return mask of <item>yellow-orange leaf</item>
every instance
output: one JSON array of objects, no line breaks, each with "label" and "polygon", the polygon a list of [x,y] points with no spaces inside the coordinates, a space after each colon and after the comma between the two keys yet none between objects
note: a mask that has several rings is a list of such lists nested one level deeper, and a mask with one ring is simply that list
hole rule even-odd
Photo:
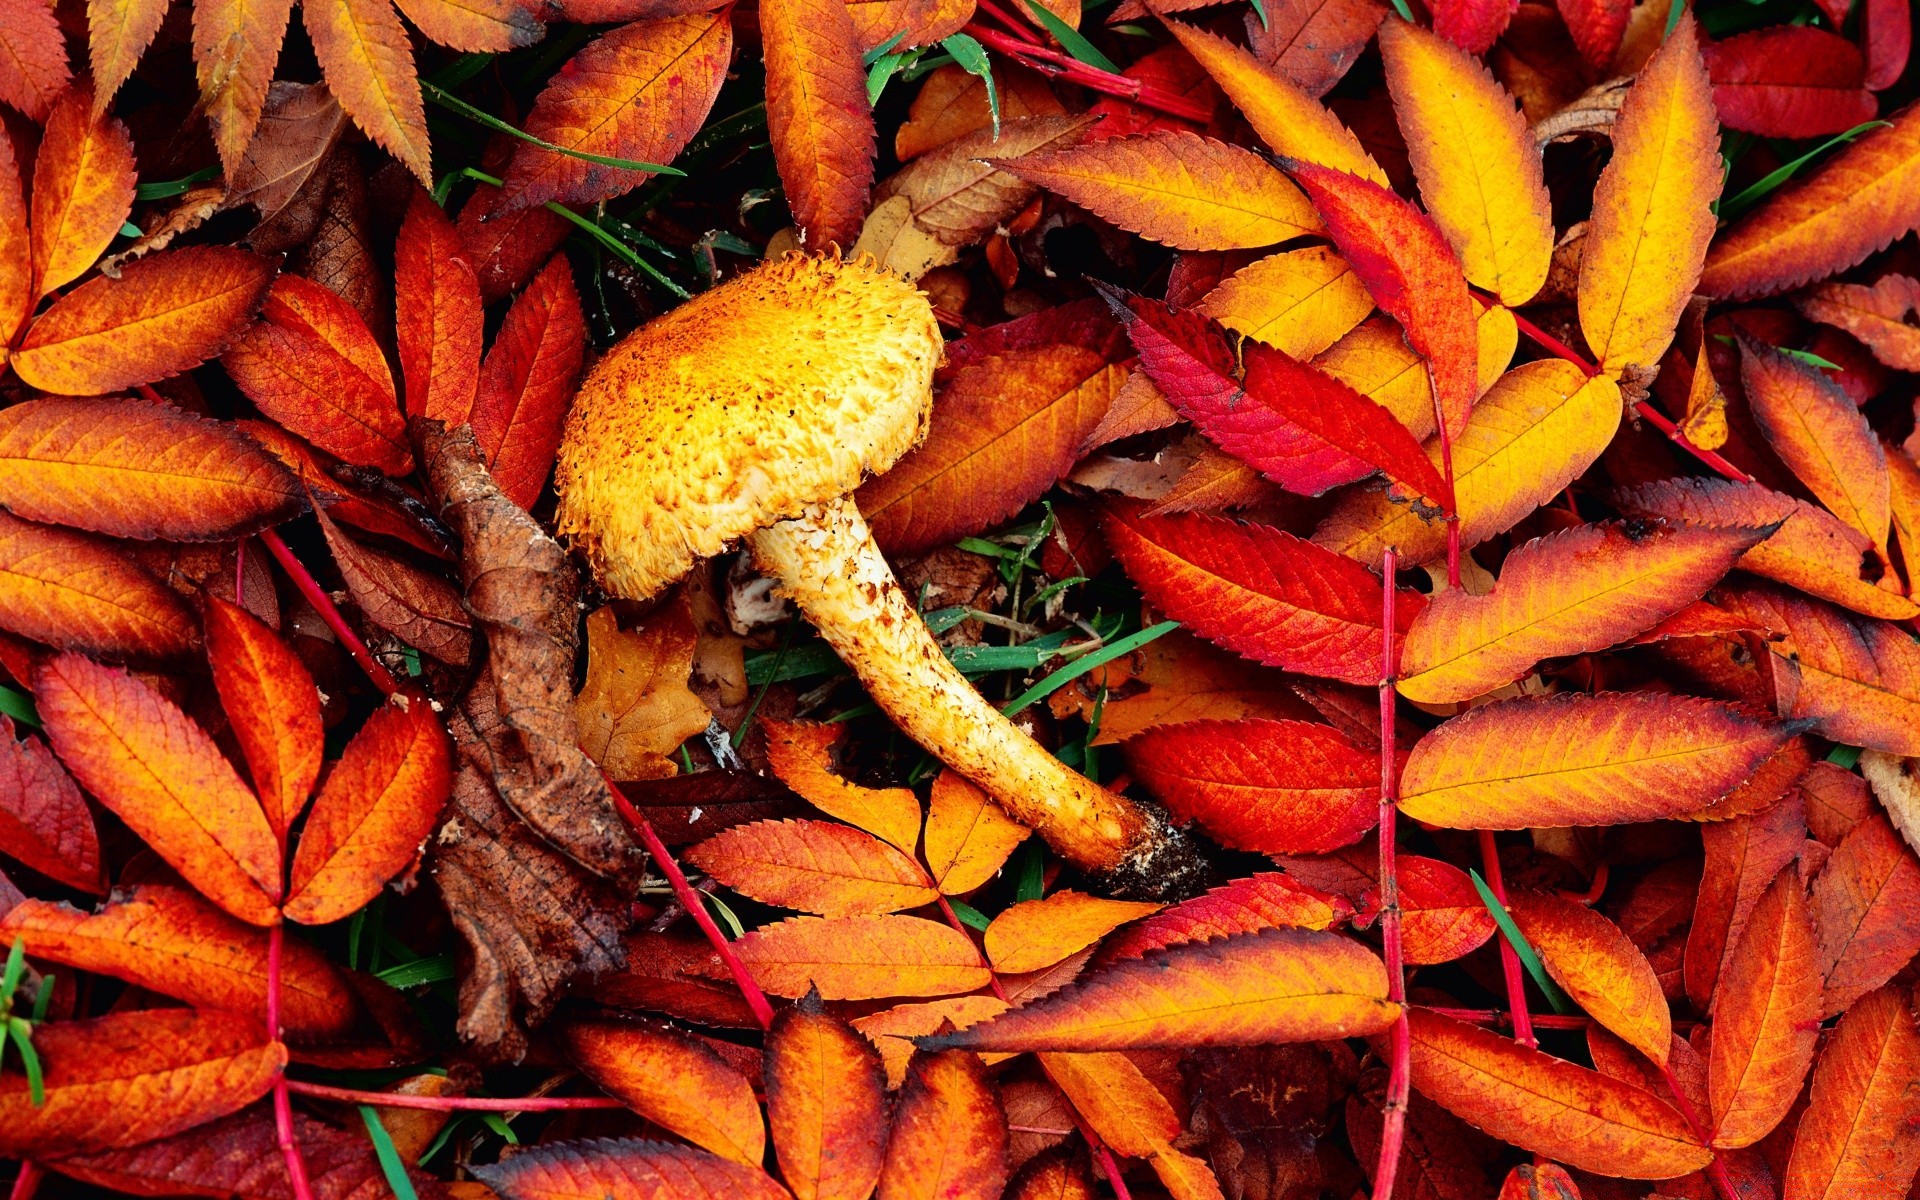
[{"label": "yellow-orange leaf", "polygon": [[1678,1111],[1646,1090],[1542,1053],[1503,1035],[1416,1008],[1409,1011],[1413,1087],[1457,1115],[1499,1139],[1593,1173],[1641,1179],[1672,1179],[1705,1168],[1712,1158]]},{"label": "yellow-orange leaf", "polygon": [[0,505],[27,519],[75,526],[114,536],[182,541],[223,540],[246,535],[294,516],[304,505],[298,482],[280,461],[228,423],[217,423],[170,407],[139,400],[68,400],[49,398],[22,402],[0,412]]},{"label": "yellow-orange leaf", "polygon": [[1302,193],[1280,171],[1245,149],[1182,130],[1108,138],[1076,147],[996,162],[999,166],[1059,194],[1120,227],[1178,250],[1220,250],[1266,246],[1318,230],[1321,223]]},{"label": "yellow-orange leaf", "polygon": [[[228,179],[237,182],[247,149],[263,112],[277,59],[291,17],[292,0],[196,0],[193,9],[193,54],[202,107]],[[339,112],[323,85],[317,85],[315,94],[337,117]]]},{"label": "yellow-orange leaf", "polygon": [[20,378],[45,392],[77,396],[100,395],[179,374],[218,354],[242,332],[261,304],[274,275],[274,263],[260,256],[227,246],[197,246],[153,253],[124,267],[117,278],[96,277],[61,297],[34,322],[9,361]]},{"label": "yellow-orange leaf", "polygon": [[[1577,366],[1556,358],[1527,363],[1507,373],[1474,405],[1463,434],[1454,440],[1452,451],[1462,544],[1469,547],[1512,527],[1585,471],[1612,440],[1622,413],[1619,387],[1604,375],[1588,379]],[[1315,543],[1376,566],[1386,545],[1397,545],[1405,562],[1433,562],[1445,552],[1446,532],[1442,522],[1427,519],[1385,491],[1360,491],[1344,497],[1313,534]],[[1428,442],[1429,458],[1439,462],[1437,442]]]},{"label": "yellow-orange leaf", "polygon": [[977,1055],[954,1051],[914,1056],[899,1097],[878,1190],[878,1200],[997,1200],[1006,1184],[1007,1120],[999,1099]]},{"label": "yellow-orange leaf", "polygon": [[1815,880],[1810,905],[1817,931],[1824,988],[1822,1017],[1837,1015],[1863,995],[1889,982],[1920,950],[1920,928],[1916,928],[1911,915],[1920,904],[1920,862],[1886,817],[1877,811],[1854,827],[1840,842]]},{"label": "yellow-orange leaf", "polygon": [[1920,1165],[1920,1086],[1920,1033],[1916,1032],[1909,993],[1903,988],[1883,988],[1862,998],[1843,1016],[1822,1051],[1813,1078],[1808,1106],[1799,1123],[1782,1183],[1782,1200],[1901,1200]]},{"label": "yellow-orange leaf", "polygon": [[1202,66],[1264,141],[1276,153],[1359,176],[1389,187],[1387,176],[1351,131],[1329,110],[1282,73],[1231,42],[1181,22],[1165,22],[1182,47]]},{"label": "yellow-orange leaf", "polygon": [[1891,522],[1890,477],[1884,448],[1852,400],[1820,370],[1768,347],[1742,340],[1741,376],[1749,411],[1773,450],[1822,504],[1884,551]]},{"label": "yellow-orange leaf", "polygon": [[43,1153],[51,1146],[72,1153],[110,1149],[165,1137],[241,1109],[266,1093],[286,1061],[285,1047],[267,1037],[259,1022],[241,1015],[183,1009],[122,1012],[92,1020],[40,1024],[32,1039],[45,1068],[45,1104],[33,1103],[25,1074],[16,1068],[0,1075],[0,1153],[15,1159]]},{"label": "yellow-orange leaf", "polygon": [[779,1013],[767,1035],[763,1073],[771,1132],[783,1179],[797,1200],[866,1200],[878,1180],[884,1159],[887,1126],[886,1077],[876,1048],[840,1018],[805,1004]]},{"label": "yellow-orange leaf", "polygon": [[1657,1063],[1665,1065],[1672,1040],[1671,1015],[1657,975],[1638,947],[1607,918],[1589,908],[1549,893],[1515,891],[1508,896],[1508,910],[1518,927],[1538,953],[1552,978],[1600,1024]]},{"label": "yellow-orange leaf", "polygon": [[0,511],[0,628],[39,642],[116,659],[175,659],[192,651],[198,640],[191,611],[179,595],[152,577],[106,541],[73,531],[21,521]]},{"label": "yellow-orange leaf", "polygon": [[[1431,383],[1426,360],[1407,344],[1402,328],[1382,313],[1364,321],[1313,360],[1312,365],[1381,404],[1418,437],[1429,438],[1435,430]],[[1481,311],[1476,322],[1479,391],[1483,396],[1505,373],[1518,343],[1518,330],[1511,310],[1494,304]]]},{"label": "yellow-orange leaf", "polygon": [[678,1197],[724,1198],[728,1200],[786,1200],[788,1193],[757,1166],[750,1167],[692,1147],[633,1138],[547,1142],[472,1171],[501,1200],[608,1200],[667,1200]]},{"label": "yellow-orange leaf", "polygon": [[[1356,328],[1373,310],[1373,300],[1362,281],[1338,252],[1327,246],[1312,246],[1274,254],[1242,268],[1205,296],[1196,308],[1230,329],[1271,345],[1292,357],[1305,360],[1328,349]],[[1403,339],[1395,341],[1406,350]]]},{"label": "yellow-orange leaf", "polygon": [[1561,694],[1496,701],[1450,720],[1416,743],[1403,772],[1401,810],[1414,820],[1457,829],[1524,829],[1617,824],[1666,818],[1706,806],[1729,792],[1804,725],[1774,722],[1736,705],[1696,698],[1648,693]]},{"label": "yellow-orange leaf", "polygon": [[15,335],[30,313],[34,299],[31,237],[28,227],[28,204],[22,187],[21,166],[10,138],[0,130],[0,345],[11,346]]},{"label": "yellow-orange leaf", "polygon": [[545,29],[520,0],[396,0],[401,10],[430,41],[461,51],[501,53],[531,44],[542,36]]},{"label": "yellow-orange leaf", "polygon": [[1813,1059],[1820,1026],[1822,985],[1812,920],[1795,864],[1787,865],[1752,911],[1738,944],[1722,969],[1715,993],[1708,1083],[1715,1146],[1726,1148],[1749,1146],[1773,1130],[1793,1104]]},{"label": "yellow-orange leaf", "polygon": [[331,0],[327,3],[301,6],[305,28],[328,85],[339,104],[369,138],[400,160],[424,185],[433,186],[427,126],[409,36],[390,0]]},{"label": "yellow-orange leaf", "polygon": [[167,15],[170,0],[88,0],[89,47],[93,81],[98,90],[94,102],[95,112],[104,112],[116,92],[131,74]]},{"label": "yellow-orange leaf", "polygon": [[285,908],[289,920],[321,925],[348,916],[376,897],[382,885],[415,858],[451,792],[452,766],[448,739],[430,705],[416,695],[410,701],[389,703],[375,712],[349,743],[315,801],[292,864],[291,887]]},{"label": "yellow-orange leaf", "polygon": [[132,206],[136,174],[132,141],[127,129],[118,119],[96,114],[91,89],[77,87],[66,92],[49,115],[34,169],[31,214],[32,256],[38,295],[44,296],[79,277],[91,267],[118,234]]},{"label": "yellow-orange leaf", "polygon": [[573,706],[580,747],[617,780],[664,778],[675,774],[678,767],[666,757],[687,738],[706,729],[712,715],[689,684],[698,641],[686,603],[675,598],[649,614],[633,629],[621,630],[614,607],[605,606],[587,616],[587,676]]},{"label": "yellow-orange leaf", "polygon": [[1063,990],[967,1030],[923,1040],[921,1044],[975,1049],[1085,1051],[1324,1040],[1375,1033],[1391,1024],[1401,1009],[1386,999],[1386,972],[1379,959],[1357,943],[1335,934],[1294,928],[1273,928],[1212,941],[1181,944],[1141,958],[1118,961]]},{"label": "yellow-orange leaf", "polygon": [[1631,367],[1652,370],[1671,341],[1679,316],[1698,280],[1716,221],[1710,205],[1719,197],[1722,175],[1718,128],[1711,86],[1697,46],[1696,29],[1690,15],[1683,15],[1663,45],[1641,69],[1612,128],[1614,155],[1596,183],[1580,267],[1578,305],[1582,333],[1601,367],[1616,375]]},{"label": "yellow-orange leaf", "polygon": [[1390,17],[1379,28],[1379,42],[1393,104],[1427,211],[1459,255],[1464,276],[1511,307],[1527,303],[1545,281],[1553,250],[1554,230],[1539,149],[1514,101],[1480,62],[1438,34]]},{"label": "yellow-orange leaf", "polygon": [[[852,1025],[877,1048],[884,1065],[888,1089],[897,1089],[902,1082],[915,1049],[912,1039],[939,1032],[950,1024],[954,1029],[963,1029],[1009,1010],[1009,1003],[991,995],[975,994],[898,1005],[853,1021]],[[991,1064],[1011,1056],[1003,1055],[985,1055],[984,1060]]]},{"label": "yellow-orange leaf", "polygon": [[1148,1159],[1175,1200],[1218,1199],[1222,1194],[1218,1183],[1205,1163],[1172,1149],[1172,1141],[1182,1133],[1182,1123],[1173,1106],[1135,1062],[1122,1053],[1043,1053],[1038,1056],[1049,1079],[1061,1090],[1087,1125],[1115,1152],[1123,1156]]},{"label": "yellow-orange leaf", "polygon": [[[0,942],[20,938],[33,957],[105,975],[202,1007],[245,1014],[265,1024],[268,995],[268,935],[264,930],[238,922],[187,889],[159,884],[141,884],[96,912],[89,915],[68,905],[30,899],[13,908],[0,923]],[[319,1042],[349,1033],[360,1005],[353,990],[324,954],[296,938],[285,939],[281,971],[281,1019],[290,1038]]]},{"label": "yellow-orange leaf", "polygon": [[929,904],[937,895],[924,870],[911,858],[876,837],[846,825],[802,819],[757,822],[728,829],[688,850],[687,859],[729,888],[767,904],[833,917],[880,914]]},{"label": "yellow-orange leaf", "polygon": [[882,915],[844,918],[798,917],[757,929],[734,943],[736,952],[762,988],[779,996],[801,997],[812,987],[825,999],[867,999],[900,996],[937,996],[969,991],[987,985],[990,974],[967,937],[941,923],[913,916]]},{"label": "yellow-orange leaf", "polygon": [[209,666],[224,709],[244,755],[257,794],[274,832],[283,838],[305,805],[322,765],[323,733],[318,690],[302,660],[264,624],[240,607],[209,594],[204,600]]},{"label": "yellow-orange leaf", "polygon": [[1419,703],[1464,702],[1522,677],[1543,659],[1597,651],[1643,632],[1699,598],[1730,569],[1742,553],[1766,536],[1766,528],[1684,529],[1662,526],[1648,528],[1610,523],[1577,527],[1530,541],[1508,554],[1493,592],[1479,597],[1457,588],[1440,591],[1414,621],[1402,655],[1400,693]]},{"label": "yellow-orange leaf", "polygon": [[786,197],[807,249],[822,251],[834,243],[844,248],[854,245],[868,204],[876,137],[858,32],[843,0],[768,0],[758,12],[765,60],[768,128]]},{"label": "yellow-orange leaf", "polygon": [[689,1035],[660,1024],[598,1020],[571,1021],[560,1028],[560,1040],[569,1058],[599,1086],[649,1120],[720,1156],[758,1168],[764,1155],[766,1132],[751,1083],[713,1049]]},{"label": "yellow-orange leaf", "polygon": [[769,762],[778,779],[824,813],[863,829],[909,855],[913,853],[919,834],[920,818],[919,802],[909,788],[867,788],[850,782],[829,770],[829,752],[845,731],[844,725],[771,720],[764,722]]},{"label": "yellow-orange leaf", "polygon": [[953,771],[944,770],[932,784],[924,835],[924,859],[941,894],[962,895],[990,881],[1030,831],[1005,815],[983,790]]},{"label": "yellow-orange leaf", "polygon": [[983,935],[984,946],[996,970],[1005,973],[1025,973],[1048,967],[1091,945],[1122,924],[1159,911],[1161,904],[1102,899],[1067,889],[1044,898],[1014,904],[994,918]]},{"label": "yellow-orange leaf", "polygon": [[281,894],[279,844],[258,803],[207,734],[172,703],[135,677],[70,653],[44,659],[34,674],[34,694],[50,740],[75,778],[204,895],[235,916],[254,925],[270,925],[279,918],[275,901]]}]

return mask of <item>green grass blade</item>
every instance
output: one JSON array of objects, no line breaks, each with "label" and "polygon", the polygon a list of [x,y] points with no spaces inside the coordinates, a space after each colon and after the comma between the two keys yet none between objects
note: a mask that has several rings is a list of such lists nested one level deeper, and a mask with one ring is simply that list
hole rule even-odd
[{"label": "green grass blade", "polygon": [[522,130],[464,101],[429,82],[422,81],[422,92],[435,103],[498,132],[509,135],[561,155],[613,168],[684,177],[684,172],[671,166],[593,154],[561,147]]},{"label": "green grass blade", "polygon": [[375,1108],[367,1105],[359,1105],[359,1110],[383,1173],[396,1200],[419,1200],[398,1150]]},{"label": "green grass blade", "polygon": [[1007,716],[1015,715],[1069,682],[1095,668],[1133,651],[1179,627],[1179,621],[1167,620],[1158,623],[1082,657],[1048,675],[1005,706],[1002,711]]},{"label": "green grass blade", "polygon": [[1078,31],[1033,0],[1026,0],[1026,5],[1034,17],[1074,58],[1111,74],[1121,74],[1120,69]]},{"label": "green grass blade", "polygon": [[1484,905],[1526,969],[1557,1014],[1570,1015],[1577,1011],[1576,1007],[1548,974],[1539,956],[1478,872],[1470,869],[1469,873]]}]

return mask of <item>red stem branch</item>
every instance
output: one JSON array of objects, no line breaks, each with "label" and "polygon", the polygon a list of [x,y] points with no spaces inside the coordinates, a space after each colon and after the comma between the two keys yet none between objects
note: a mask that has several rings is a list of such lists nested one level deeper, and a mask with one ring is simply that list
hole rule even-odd
[{"label": "red stem branch", "polygon": [[[1490,1025],[1502,1025],[1511,1024],[1512,1018],[1510,1013],[1498,1010],[1438,1007],[1431,1007],[1428,1011],[1468,1023]],[[1537,1028],[1564,1030],[1585,1030],[1592,1024],[1591,1018],[1583,1014],[1528,1014],[1532,1025]]]},{"label": "red stem branch", "polygon": [[624,795],[608,775],[606,782],[617,810],[654,859],[682,905],[705,935],[731,974],[762,1029],[769,1029],[774,1017],[772,1006],[705,907],[698,892],[693,888],[648,820]]},{"label": "red stem branch", "polygon": [[974,22],[962,30],[990,48],[997,50],[1031,68],[1102,93],[1115,96],[1178,118],[1204,125],[1212,116],[1210,108],[1141,81],[1094,67],[1053,48],[1034,44]]},{"label": "red stem branch", "polygon": [[[1380,923],[1388,981],[1388,998],[1402,1008],[1390,1032],[1391,1055],[1378,1162],[1374,1177],[1374,1198],[1386,1200],[1393,1195],[1410,1093],[1410,1032],[1405,1007],[1405,985],[1401,917],[1397,877],[1396,848],[1397,791],[1395,610],[1396,606],[1397,551],[1389,546],[1382,557],[1382,666],[1379,690],[1381,765],[1377,837],[1379,848]],[[1457,576],[1457,560],[1451,567]]]},{"label": "red stem branch", "polygon": [[[1711,1135],[1700,1115],[1682,1090],[1669,1065],[1662,1063],[1662,1072],[1667,1086],[1676,1106],[1695,1134],[1704,1143],[1711,1144]],[[1716,1151],[1707,1173],[1723,1200],[1739,1200],[1737,1191],[1724,1163]]]},{"label": "red stem branch", "polygon": [[[1537,1047],[1537,1039],[1534,1034],[1531,1015],[1527,1006],[1522,969],[1517,952],[1502,934],[1497,939],[1507,991],[1515,1039],[1530,1047]],[[1489,889],[1502,906],[1506,906],[1507,898],[1494,832],[1482,829],[1478,834],[1483,868]]]},{"label": "red stem branch", "polygon": [[262,542],[287,573],[301,593],[313,607],[378,689],[389,697],[400,691],[397,681],[373,656],[359,636],[352,629],[319,583],[297,558],[275,530],[269,528],[259,535]]},{"label": "red stem branch", "polygon": [[22,1160],[19,1165],[19,1172],[10,1189],[9,1200],[31,1200],[43,1175],[42,1170],[37,1163],[30,1160]]},{"label": "red stem branch", "polygon": [[[294,1129],[288,1081],[283,1069],[275,1075],[272,1093],[277,1141],[295,1200],[313,1200],[313,1193],[306,1166]],[[281,1041],[281,1005],[284,922],[276,922],[269,930],[267,973],[267,1024],[271,1040]]]},{"label": "red stem branch", "polygon": [[359,1090],[291,1080],[286,1084],[291,1092],[319,1099],[379,1107],[437,1111],[471,1111],[511,1113],[625,1108],[621,1101],[605,1096],[506,1098],[419,1095]]}]

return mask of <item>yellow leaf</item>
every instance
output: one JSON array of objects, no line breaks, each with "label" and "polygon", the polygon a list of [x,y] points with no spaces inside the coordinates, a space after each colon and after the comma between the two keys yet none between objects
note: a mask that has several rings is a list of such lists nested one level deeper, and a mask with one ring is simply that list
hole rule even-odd
[{"label": "yellow leaf", "polygon": [[1312,246],[1270,255],[1239,270],[1204,297],[1197,309],[1233,330],[1266,343],[1297,359],[1306,359],[1323,352],[1353,330],[1374,309],[1373,300],[1353,268],[1330,246]]},{"label": "yellow leaf", "polygon": [[[1379,314],[1364,321],[1311,362],[1314,367],[1341,380],[1387,409],[1417,437],[1426,438],[1434,432],[1434,408],[1431,396],[1431,382],[1424,358],[1407,345],[1401,327],[1389,317]],[[1496,304],[1482,311],[1477,319],[1478,385],[1483,394],[1503,375],[1517,347],[1518,331],[1512,312]]]},{"label": "yellow leaf", "polygon": [[87,6],[90,56],[95,89],[94,110],[96,115],[104,112],[119,88],[130,75],[158,31],[167,13],[170,0],[90,0]]},{"label": "yellow leaf", "polygon": [[[870,1040],[880,1053],[890,1090],[900,1087],[915,1048],[911,1038],[933,1034],[949,1023],[956,1029],[962,1029],[1007,1011],[1008,1003],[992,995],[968,995],[900,1005],[851,1021],[851,1025]],[[990,1065],[1012,1056],[1008,1054],[988,1054],[981,1057]]]},{"label": "yellow leaf", "polygon": [[1436,34],[1390,17],[1380,28],[1379,39],[1395,110],[1427,211],[1459,255],[1466,279],[1513,307],[1529,301],[1545,281],[1552,254],[1555,230],[1538,147],[1512,98],[1479,61]]},{"label": "yellow leaf", "polygon": [[261,116],[292,10],[292,0],[195,0],[193,11],[193,52],[201,103],[228,179],[236,181],[246,150]]},{"label": "yellow leaf", "polygon": [[424,185],[432,186],[430,149],[422,99],[409,37],[390,0],[330,0],[302,6],[303,21],[329,89],[358,127],[374,141],[405,164]]},{"label": "yellow leaf", "polygon": [[767,720],[763,724],[767,734],[767,753],[775,776],[822,812],[865,830],[911,856],[918,840],[921,820],[919,803],[909,788],[868,788],[854,784],[830,771],[829,752],[845,730],[841,725]]},{"label": "yellow leaf", "polygon": [[824,1000],[951,995],[987,986],[991,973],[968,938],[943,924],[920,917],[892,914],[846,918],[798,917],[756,929],[734,943],[737,954],[763,989],[778,996],[797,998],[816,988]]},{"label": "yellow leaf", "polygon": [[941,893],[949,895],[963,894],[988,883],[1030,831],[1001,812],[979,787],[949,769],[936,778],[931,791],[924,838],[925,860]]},{"label": "yellow leaf", "polygon": [[602,607],[587,619],[588,670],[584,686],[574,700],[580,747],[617,780],[664,778],[675,774],[678,768],[665,757],[685,739],[707,728],[712,716],[688,685],[696,639],[684,602],[677,599],[655,611],[631,631],[620,630],[612,607]]},{"label": "yellow leaf", "polygon": [[1612,131],[1613,157],[1596,184],[1580,269],[1577,299],[1581,328],[1590,349],[1603,368],[1616,377],[1630,367],[1653,369],[1670,342],[1680,315],[1697,282],[1716,223],[1710,206],[1720,194],[1722,167],[1712,88],[1696,44],[1695,26],[1690,15],[1683,15],[1667,41],[1643,68],[1626,99]]}]

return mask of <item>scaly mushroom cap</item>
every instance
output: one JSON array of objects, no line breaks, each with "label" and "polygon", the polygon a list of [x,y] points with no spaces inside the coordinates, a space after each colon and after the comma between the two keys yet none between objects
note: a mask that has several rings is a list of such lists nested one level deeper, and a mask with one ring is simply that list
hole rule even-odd
[{"label": "scaly mushroom cap", "polygon": [[559,530],[584,552],[608,591],[632,599],[647,599],[741,536],[853,491],[868,472],[883,472],[924,437],[942,338],[929,303],[916,288],[870,264],[794,254],[730,280],[629,335],[588,375],[569,416],[556,471]]}]

